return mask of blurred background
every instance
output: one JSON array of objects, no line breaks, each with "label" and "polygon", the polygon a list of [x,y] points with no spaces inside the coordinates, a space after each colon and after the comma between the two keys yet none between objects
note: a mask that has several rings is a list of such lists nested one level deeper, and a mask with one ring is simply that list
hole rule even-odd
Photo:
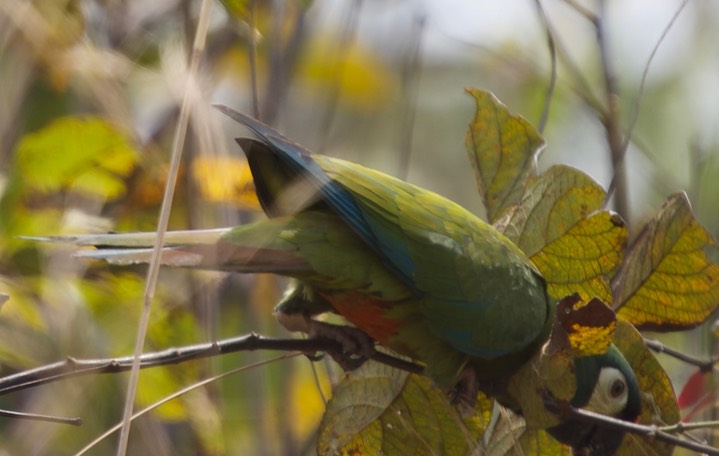
[{"label": "blurred background", "polygon": [[[201,1],[4,0],[0,1],[0,291],[11,297],[0,310],[0,374],[5,375],[72,356],[87,359],[131,354],[144,286],[144,268],[116,268],[75,260],[63,247],[39,247],[16,236],[155,229],[181,98],[187,89],[192,93],[190,129],[170,224],[172,229],[228,226],[262,217],[241,152],[232,139],[248,133],[209,106],[218,102],[257,116],[311,150],[347,159],[396,175],[450,197],[478,214],[484,213],[464,147],[465,130],[475,111],[465,87],[489,89],[512,109],[542,129],[548,144],[539,161],[540,170],[561,162],[583,169],[607,188],[618,168],[626,175],[617,189],[619,209],[634,234],[670,193],[686,190],[698,218],[716,236],[719,229],[719,137],[719,4],[709,1],[449,0],[215,1],[198,76],[188,83],[188,63]],[[341,373],[330,365],[297,358],[256,367],[192,392],[141,418],[132,428],[130,454],[313,454],[315,433],[330,386]],[[282,280],[267,276],[229,277],[223,274],[162,270],[146,347],[148,351],[250,333],[287,336],[271,315],[282,288]],[[83,418],[82,428],[0,418],[0,454],[72,454],[120,419],[126,375],[107,375],[69,380],[0,397],[0,408]],[[142,372],[137,406],[147,405],[194,381],[240,366],[272,358],[273,353],[243,353]],[[712,337],[706,328],[662,340],[700,357],[711,353]],[[632,131],[625,158],[612,160],[608,143],[608,118],[621,133]],[[679,390],[690,372],[686,366],[661,358]],[[111,436],[88,454],[113,453],[117,441]]]}]

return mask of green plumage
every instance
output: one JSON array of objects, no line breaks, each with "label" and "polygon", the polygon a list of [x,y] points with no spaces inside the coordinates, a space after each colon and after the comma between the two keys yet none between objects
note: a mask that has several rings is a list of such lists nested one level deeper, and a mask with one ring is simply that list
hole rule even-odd
[{"label": "green plumage", "polygon": [[[469,386],[470,394],[480,387],[521,413],[521,400],[508,396],[507,383],[522,365],[537,355],[550,334],[555,306],[548,296],[543,278],[527,256],[505,236],[460,206],[432,192],[356,164],[337,159],[313,155],[265,125],[226,107],[220,110],[251,128],[262,140],[239,139],[252,170],[258,197],[269,219],[233,228],[198,232],[169,233],[161,261],[170,265],[238,272],[271,272],[296,279],[277,309],[278,319],[290,329],[311,332],[321,324],[311,318],[325,311],[336,311],[376,342],[425,364],[427,373],[439,386],[454,387],[468,370],[477,382]],[[632,408],[621,417],[632,420],[637,415],[638,392],[631,369],[617,350],[577,365],[582,373],[577,378],[575,406],[598,400],[596,380],[607,366],[620,372],[620,380],[630,387]],[[154,236],[137,234],[72,237],[72,243],[106,247],[83,255],[124,264],[147,261]],[[553,428],[557,435],[568,441],[574,433],[575,422]],[[536,395],[541,393],[542,385],[526,385]]]}]

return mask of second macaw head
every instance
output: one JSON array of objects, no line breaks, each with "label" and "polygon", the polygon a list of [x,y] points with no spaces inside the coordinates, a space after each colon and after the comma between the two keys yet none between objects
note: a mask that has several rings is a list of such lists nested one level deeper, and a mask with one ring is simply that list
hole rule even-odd
[{"label": "second macaw head", "polygon": [[578,408],[630,422],[636,421],[641,411],[641,392],[633,369],[617,346],[612,343],[617,323],[614,313],[603,303],[596,299],[586,303],[576,295],[561,300],[557,307],[554,324],[550,338],[541,351],[511,378],[508,389],[510,395],[526,419],[528,428],[544,428],[557,440],[572,447],[575,454],[592,455],[613,455],[621,444],[625,433],[616,429],[583,421],[566,413],[569,407]]},{"label": "second macaw head", "polygon": [[[574,365],[577,389],[574,396],[570,402],[572,406],[626,421],[635,422],[641,411],[641,403],[640,390],[634,372],[629,364],[616,346],[611,345],[605,354],[576,358]],[[573,419],[569,419],[556,426],[549,428],[548,432],[558,440],[572,447],[574,451],[580,454],[599,455],[611,455],[618,449],[624,436],[623,432],[596,424],[591,424]]]}]

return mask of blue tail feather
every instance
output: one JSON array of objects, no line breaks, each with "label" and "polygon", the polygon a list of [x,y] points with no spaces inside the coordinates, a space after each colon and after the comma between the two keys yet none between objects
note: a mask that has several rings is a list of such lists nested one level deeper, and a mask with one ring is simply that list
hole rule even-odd
[{"label": "blue tail feather", "polygon": [[214,105],[217,109],[248,128],[276,153],[279,158],[295,173],[309,178],[319,191],[323,199],[363,240],[367,245],[378,253],[386,265],[411,289],[419,293],[411,277],[411,271],[406,270],[395,262],[381,246],[385,244],[369,222],[349,191],[330,178],[312,158],[312,154],[305,148],[289,140],[271,127],[249,116],[224,105]]}]

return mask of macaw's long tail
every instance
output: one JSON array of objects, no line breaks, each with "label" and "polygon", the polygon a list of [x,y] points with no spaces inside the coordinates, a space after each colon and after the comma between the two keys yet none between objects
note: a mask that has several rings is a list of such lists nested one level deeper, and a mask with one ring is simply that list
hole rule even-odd
[{"label": "macaw's long tail", "polygon": [[[289,275],[309,269],[307,263],[298,253],[296,246],[283,239],[283,233],[292,232],[299,228],[297,224],[305,224],[306,220],[291,218],[278,218],[232,228],[167,232],[165,236],[165,246],[162,251],[161,264],[170,266],[238,272],[270,272]],[[77,257],[104,260],[112,264],[125,265],[148,263],[152,256],[153,247],[156,237],[155,233],[96,234],[26,238],[37,241],[70,244],[80,247],[94,247],[94,249],[80,249],[73,254]]]}]

